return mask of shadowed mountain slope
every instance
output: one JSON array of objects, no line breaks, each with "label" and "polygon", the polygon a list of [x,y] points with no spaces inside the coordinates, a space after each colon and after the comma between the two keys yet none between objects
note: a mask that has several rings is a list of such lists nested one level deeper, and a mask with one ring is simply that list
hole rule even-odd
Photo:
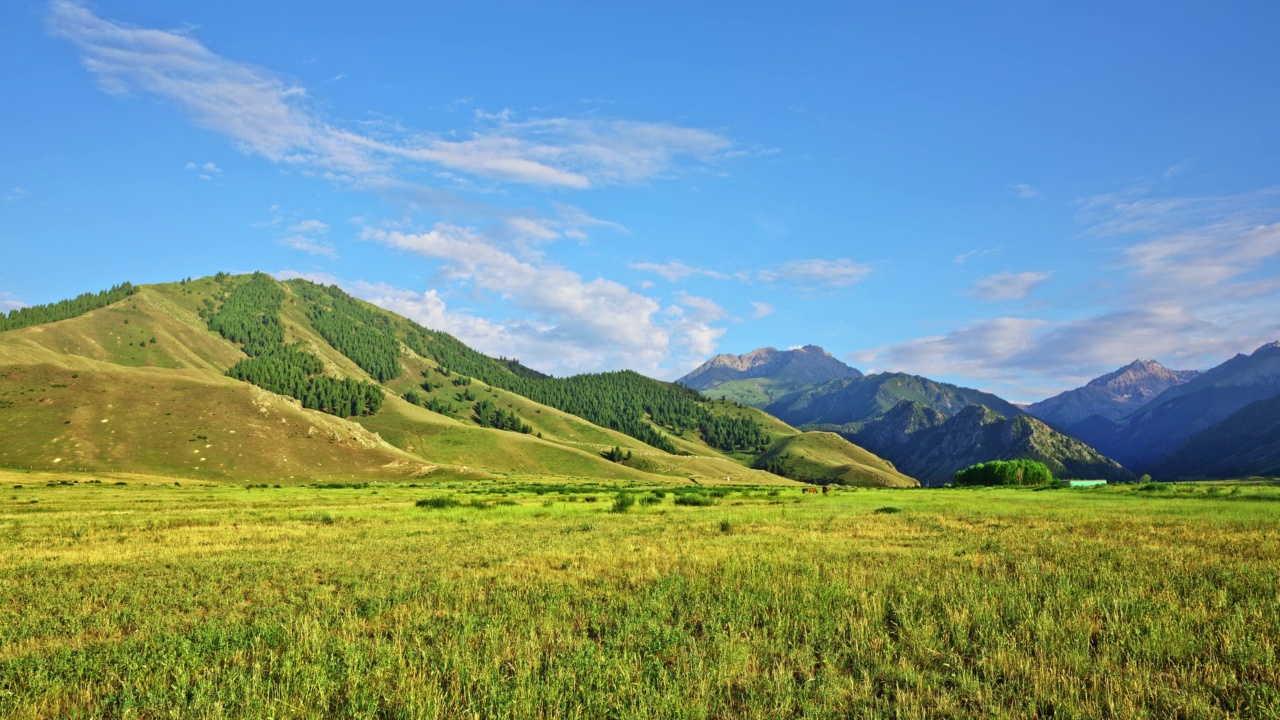
[{"label": "shadowed mountain slope", "polygon": [[904,401],[878,419],[842,428],[840,434],[892,462],[896,468],[928,485],[939,485],[950,481],[956,471],[977,463],[995,460],[1029,459],[1045,462],[1057,477],[1099,479],[1118,481],[1132,480],[1132,474],[1084,443],[1056,432],[1039,420],[1024,414],[1006,417],[981,405],[970,405],[951,417],[920,403]]},{"label": "shadowed mountain slope", "polygon": [[[1182,384],[1170,388],[1119,422],[1107,423],[1104,419],[1090,418],[1070,428],[1073,434],[1134,469],[1143,470],[1177,449],[1195,435],[1210,428],[1251,403],[1280,394],[1280,343],[1272,343],[1259,348],[1249,355],[1240,354]],[[1168,464],[1161,464],[1164,471],[1174,471]]]}]

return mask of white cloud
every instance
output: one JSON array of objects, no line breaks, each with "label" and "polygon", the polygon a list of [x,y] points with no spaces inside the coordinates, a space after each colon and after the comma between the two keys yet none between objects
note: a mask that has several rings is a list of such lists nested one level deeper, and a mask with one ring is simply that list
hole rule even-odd
[{"label": "white cloud", "polygon": [[768,303],[756,301],[751,302],[752,309],[751,318],[756,319],[763,318],[773,313],[775,309],[774,306]]},{"label": "white cloud", "polygon": [[[1150,184],[1080,201],[1080,217],[1088,235],[1129,240],[1113,248],[1114,264],[1098,268],[1115,278],[1090,277],[1111,290],[1088,293],[1103,308],[1094,314],[1062,317],[974,319],[949,332],[858,352],[851,356],[861,362],[917,372],[950,375],[981,381],[990,389],[1032,399],[1070,388],[1140,357],[1157,357],[1174,368],[1205,368],[1280,337],[1280,320],[1272,310],[1280,305],[1280,192],[1271,189],[1232,196],[1208,197],[1158,196]],[[1006,285],[1029,291],[1040,278],[1019,278],[1024,274],[1009,274]],[[1003,283],[992,280],[990,294],[999,294]],[[974,295],[983,295],[981,282]]]},{"label": "white cloud", "polygon": [[724,274],[710,270],[691,266],[679,260],[675,260],[665,263],[630,263],[629,267],[635,271],[654,273],[669,281],[675,282],[694,276],[703,276],[721,279],[728,278]]},{"label": "white cloud", "polygon": [[186,32],[133,27],[101,18],[72,0],[54,0],[49,15],[50,31],[73,42],[81,50],[83,63],[105,92],[120,95],[143,91],[178,104],[197,124],[230,137],[244,152],[260,155],[274,162],[314,168],[350,184],[385,182],[400,164],[433,165],[488,179],[537,185],[583,188],[604,184],[633,183],[669,174],[684,160],[709,164],[729,155],[733,144],[718,132],[669,124],[592,117],[515,120],[510,112],[482,118],[485,126],[461,141],[427,133],[395,132],[395,140],[364,134],[327,122],[313,107],[306,89],[269,71],[220,57]]},{"label": "white cloud", "polygon": [[8,292],[0,292],[0,313],[4,313],[19,308],[26,307],[26,304],[17,299],[16,296]]},{"label": "white cloud", "polygon": [[297,234],[284,237],[280,242],[282,246],[312,254],[336,259],[339,257],[334,244]]},{"label": "white cloud", "polygon": [[330,226],[322,221],[314,219],[306,219],[292,225],[289,229],[290,234],[279,240],[282,246],[301,251],[314,255],[323,256],[335,259],[339,257],[335,246],[331,243],[319,239],[330,231]]},{"label": "white cloud", "polygon": [[5,202],[16,202],[23,199],[29,195],[28,191],[20,187],[13,187],[9,193],[5,197]]},{"label": "white cloud", "polygon": [[[660,373],[676,352],[705,354],[723,330],[709,324],[723,317],[723,312],[708,299],[682,294],[677,296],[677,303],[665,309],[655,299],[635,293],[619,283],[603,278],[585,279],[577,273],[559,266],[522,261],[473,229],[437,224],[430,232],[416,233],[367,228],[362,234],[363,238],[445,262],[440,276],[456,284],[474,288],[510,307],[521,319],[498,323],[507,330],[506,343],[518,343],[522,356],[542,358],[545,363],[560,372],[624,367]],[[495,335],[462,338],[494,352],[482,342],[496,343]]]},{"label": "white cloud", "polygon": [[788,282],[802,287],[811,288],[825,287],[834,288],[852,285],[864,279],[871,271],[870,266],[858,263],[848,259],[815,259],[793,260],[785,262],[776,269],[758,271],[758,277],[765,282]]},{"label": "white cloud", "polygon": [[328,232],[330,226],[322,221],[313,219],[307,219],[295,224],[289,228],[290,232],[304,234],[323,234]]},{"label": "white cloud", "polygon": [[988,302],[1010,300],[1024,299],[1037,287],[1051,277],[1050,273],[1030,272],[1001,272],[979,279],[968,294],[980,300]]},{"label": "white cloud", "polygon": [[1033,199],[1041,196],[1040,191],[1032,185],[1024,183],[1017,183],[1009,186],[1010,192],[1016,197],[1023,199]]}]

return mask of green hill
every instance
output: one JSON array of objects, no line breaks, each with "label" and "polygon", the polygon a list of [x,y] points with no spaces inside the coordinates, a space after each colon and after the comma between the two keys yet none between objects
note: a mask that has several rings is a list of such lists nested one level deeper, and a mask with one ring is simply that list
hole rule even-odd
[{"label": "green hill", "polygon": [[[639,481],[713,481],[786,482],[782,478],[750,467],[770,442],[799,432],[753,409],[708,400],[695,391],[628,372],[552,378],[513,361],[485,356],[451,337],[346,295],[339,289],[296,280],[281,283],[262,275],[221,275],[197,280],[113,289],[111,296],[85,295],[73,302],[27,310],[23,318],[57,318],[0,332],[0,417],[6,428],[0,466],[128,471],[187,477],[289,480],[419,476],[435,471],[512,472]],[[614,446],[630,452],[632,459],[618,464],[603,457]]]},{"label": "green hill", "polygon": [[855,486],[910,487],[920,486],[918,481],[899,472],[892,464],[831,432],[806,432],[785,438],[774,444],[756,460],[756,466],[805,482],[820,484],[834,484]]}]

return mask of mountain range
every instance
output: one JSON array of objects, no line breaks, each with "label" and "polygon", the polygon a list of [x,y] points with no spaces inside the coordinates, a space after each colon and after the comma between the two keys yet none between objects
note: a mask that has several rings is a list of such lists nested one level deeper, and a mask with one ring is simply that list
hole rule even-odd
[{"label": "mountain range", "polygon": [[[992,394],[903,373],[863,374],[851,368],[839,376],[825,377],[815,372],[807,383],[793,375],[786,384],[789,394],[740,394],[736,399],[760,408],[799,428],[833,431],[888,460],[904,472],[927,483],[943,482],[956,470],[974,462],[1012,458],[1042,459],[1061,475],[1121,480],[1148,472],[1160,480],[1275,474],[1275,448],[1280,445],[1280,422],[1272,415],[1280,406],[1264,401],[1280,394],[1280,343],[1271,343],[1207,371],[1171,370],[1152,360],[1138,360],[1076,388],[1028,406],[1017,406]],[[709,363],[680,381],[697,385],[710,369],[720,384],[747,382],[741,374],[752,372],[751,383],[768,382],[768,364],[738,367]],[[804,357],[831,357],[823,350],[808,345]],[[751,358],[751,354],[722,358]]]},{"label": "mountain range", "polygon": [[1172,371],[1152,360],[1137,360],[1127,366],[1092,380],[1084,386],[1030,405],[1026,409],[1027,413],[1047,422],[1063,427],[1069,427],[1095,415],[1114,422],[1119,421],[1152,400],[1166,390],[1189,381],[1199,375],[1198,371]]}]

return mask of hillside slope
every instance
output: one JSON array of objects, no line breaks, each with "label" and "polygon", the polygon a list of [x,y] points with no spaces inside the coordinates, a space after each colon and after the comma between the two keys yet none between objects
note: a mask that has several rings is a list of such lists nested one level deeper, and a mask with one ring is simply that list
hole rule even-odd
[{"label": "hillside slope", "polygon": [[785,438],[774,444],[756,462],[756,466],[796,479],[811,483],[856,486],[895,487],[918,487],[920,482],[899,472],[893,464],[851,443],[845,438],[830,432],[806,432]]},{"label": "hillside slope", "polygon": [[1280,395],[1248,404],[1213,426],[1191,437],[1186,443],[1151,466],[1150,472],[1156,479],[1165,480],[1248,477],[1253,476],[1280,477]]},{"label": "hillside slope", "polygon": [[[133,288],[127,297],[74,317],[0,333],[0,420],[8,431],[0,448],[0,466],[44,468],[67,467],[248,480],[339,479],[418,476],[438,468],[460,471],[515,472],[653,482],[681,480],[784,482],[780,477],[749,467],[770,439],[799,433],[758,411],[705,400],[683,388],[627,373],[553,379],[511,361],[485,357],[455,340],[332,289],[297,281],[278,283],[263,276],[223,276]],[[605,427],[510,390],[521,386],[565,407],[590,412],[618,427]],[[241,309],[227,330],[211,331],[211,322],[235,296]],[[225,376],[231,368],[262,379],[274,392]],[[632,459],[618,464],[603,457],[614,446],[630,452]],[[336,393],[354,390],[363,400],[349,409]],[[487,426],[501,418],[526,432]],[[582,400],[602,391],[601,400],[585,407]],[[635,411],[639,425],[623,415]],[[493,385],[462,370],[499,382]],[[226,332],[245,342],[229,342]]]}]

